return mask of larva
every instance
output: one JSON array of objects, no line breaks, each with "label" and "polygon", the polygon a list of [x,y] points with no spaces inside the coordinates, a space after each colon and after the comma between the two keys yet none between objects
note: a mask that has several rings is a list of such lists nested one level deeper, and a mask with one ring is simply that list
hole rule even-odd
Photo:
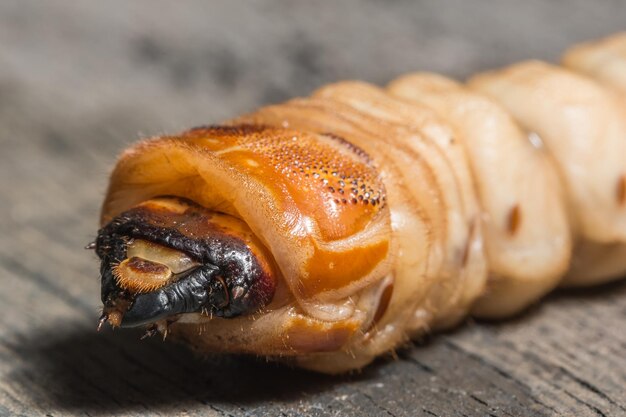
[{"label": "larva", "polygon": [[418,73],[396,79],[385,89],[361,82],[344,82],[323,87],[309,97],[269,106],[221,125],[191,129],[178,135],[155,137],[125,149],[113,171],[94,248],[101,259],[103,321],[119,327],[147,326],[147,335],[162,331],[202,351],[241,352],[281,359],[319,372],[336,373],[361,368],[378,356],[427,331],[453,326],[469,314],[487,318],[503,318],[520,312],[559,285],[591,285],[624,276],[626,264],[626,32],[598,42],[574,47],[563,58],[564,68],[533,60],[476,76],[463,84],[435,74]]}]

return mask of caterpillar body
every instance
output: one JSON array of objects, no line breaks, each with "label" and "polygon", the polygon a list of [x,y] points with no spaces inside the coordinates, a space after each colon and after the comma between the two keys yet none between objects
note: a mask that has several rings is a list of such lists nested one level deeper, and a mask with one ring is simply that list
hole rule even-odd
[{"label": "caterpillar body", "polygon": [[347,81],[323,87],[309,97],[269,106],[221,125],[196,128],[177,135],[152,138],[125,149],[113,171],[94,248],[101,259],[103,321],[116,326],[146,326],[148,335],[161,331],[204,352],[240,352],[276,358],[321,372],[336,373],[357,369],[424,332],[453,326],[469,315],[486,318],[503,318],[520,312],[559,285],[584,286],[619,278],[626,273],[626,33],[575,47],[565,54],[562,67],[538,61],[523,62],[505,69],[478,75],[463,84],[435,74],[419,73],[400,77],[384,89],[362,82]]}]

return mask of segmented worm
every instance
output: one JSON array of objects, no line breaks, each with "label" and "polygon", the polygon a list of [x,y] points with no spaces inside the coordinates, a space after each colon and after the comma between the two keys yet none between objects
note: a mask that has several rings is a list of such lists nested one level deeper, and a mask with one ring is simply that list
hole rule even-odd
[{"label": "segmented worm", "polygon": [[353,80],[325,86],[310,96],[267,107],[218,126],[199,127],[176,135],[151,138],[125,149],[114,169],[102,211],[101,228],[94,246],[101,260],[103,321],[121,327],[146,326],[148,336],[160,331],[184,341],[200,351],[240,352],[277,358],[320,372],[337,373],[361,368],[380,355],[425,332],[454,326],[468,315],[486,318],[505,318],[523,310],[559,285],[586,286],[621,277],[626,271],[626,36],[625,32],[597,42],[576,46],[565,54],[561,67],[538,61],[523,62],[501,70],[479,74],[463,84],[436,74],[418,73],[401,77],[384,88]]}]

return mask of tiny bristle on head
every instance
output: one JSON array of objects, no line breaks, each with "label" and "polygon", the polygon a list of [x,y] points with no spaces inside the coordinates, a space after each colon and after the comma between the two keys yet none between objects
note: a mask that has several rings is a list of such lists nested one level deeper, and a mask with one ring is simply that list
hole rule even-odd
[{"label": "tiny bristle on head", "polygon": [[97,330],[99,332],[104,324],[108,319],[108,314],[103,312],[100,317],[98,321]]}]

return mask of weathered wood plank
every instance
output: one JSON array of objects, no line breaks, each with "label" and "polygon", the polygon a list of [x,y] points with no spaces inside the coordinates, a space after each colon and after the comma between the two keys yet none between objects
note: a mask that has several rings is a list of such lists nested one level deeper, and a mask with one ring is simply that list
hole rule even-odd
[{"label": "weathered wood plank", "polygon": [[140,341],[136,331],[94,332],[100,297],[96,258],[81,248],[93,238],[107,174],[117,153],[135,138],[217,121],[248,111],[261,104],[306,94],[319,85],[347,77],[381,83],[413,69],[433,70],[456,76],[530,57],[553,59],[568,44],[624,29],[625,5],[620,1],[490,2],[486,1],[403,2],[347,1],[322,7],[308,2],[257,1],[243,8],[231,2],[189,2],[184,7],[167,1],[78,3],[69,0],[46,3],[20,0],[0,2],[0,415],[75,415],[344,416],[552,415],[603,416],[626,415],[626,281],[587,291],[556,293],[524,315],[507,323],[472,323],[398,351],[396,358],[383,358],[360,373],[341,377],[323,376],[242,357],[197,358],[184,347],[156,339]]}]

